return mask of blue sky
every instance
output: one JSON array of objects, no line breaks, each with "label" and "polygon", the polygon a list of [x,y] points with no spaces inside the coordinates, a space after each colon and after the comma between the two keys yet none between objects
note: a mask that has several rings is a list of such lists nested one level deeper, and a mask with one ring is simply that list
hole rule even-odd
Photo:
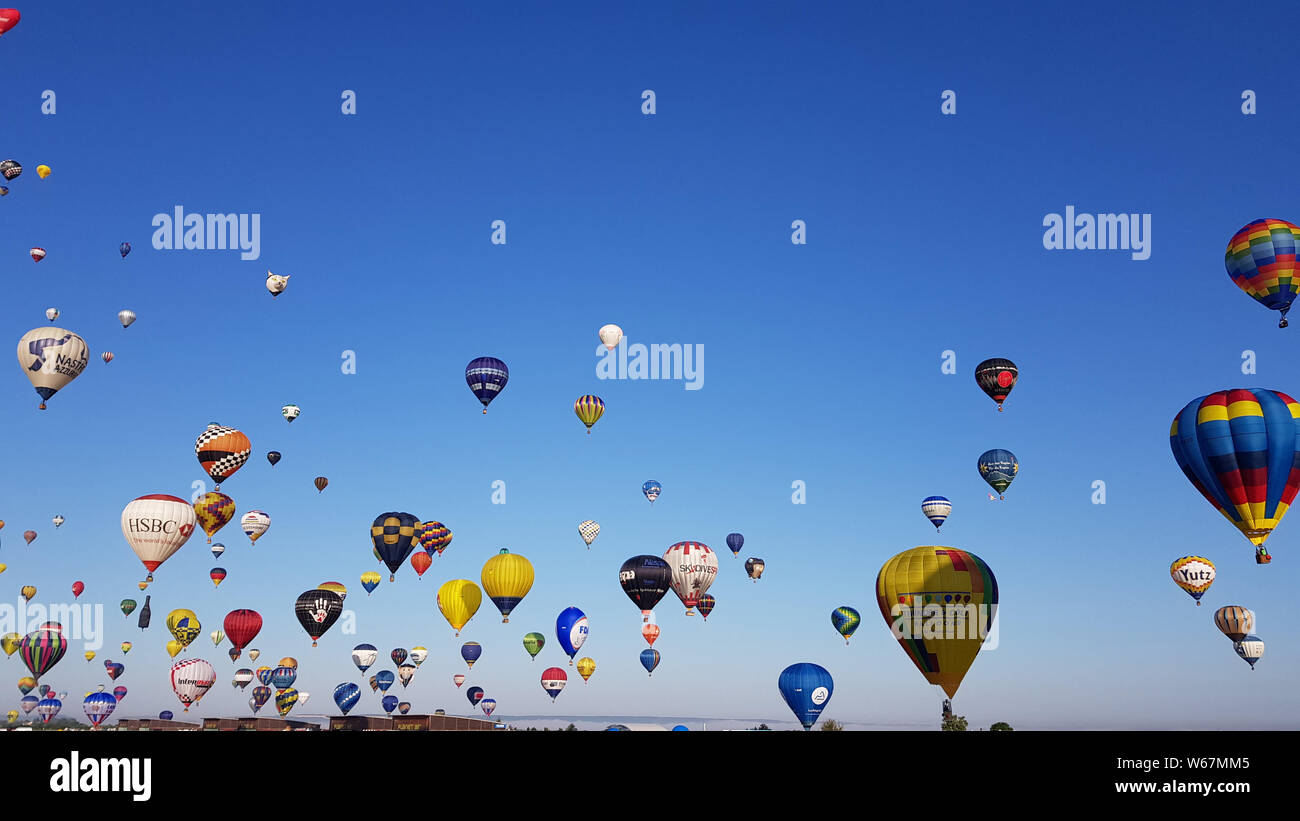
[{"label": "blue sky", "polygon": [[[0,42],[7,101],[0,150],[27,168],[0,204],[1,319],[15,342],[53,305],[91,347],[92,363],[45,411],[16,366],[0,396],[7,469],[0,478],[5,602],[30,583],[44,602],[64,601],[74,579],[107,608],[107,645],[89,666],[74,648],[46,680],[75,697],[103,682],[102,658],[125,662],[123,716],[180,708],[167,685],[164,616],[173,606],[196,609],[207,633],[235,606],[262,612],[261,663],[295,655],[311,712],[333,712],[332,687],[359,677],[348,658],[354,643],[431,649],[405,696],[419,712],[469,710],[450,676],[462,671],[499,702],[498,715],[655,715],[790,719],[774,683],[797,660],[823,664],[837,681],[826,716],[860,723],[932,724],[941,700],[892,640],[874,605],[874,576],[887,557],[918,544],[954,544],[986,559],[1002,587],[1001,645],[977,659],[955,702],[976,727],[1296,727],[1295,522],[1272,538],[1273,565],[1256,567],[1249,545],[1184,480],[1167,447],[1169,420],[1191,398],[1236,385],[1300,392],[1289,331],[1231,284],[1221,260],[1231,234],[1254,217],[1298,218],[1284,162],[1297,131],[1295,60],[1286,37],[1210,5],[984,10],[661,4],[637,12],[598,4],[365,10],[300,3],[167,6],[90,13],[70,2],[33,6]],[[222,489],[274,521],[255,548],[231,524],[219,590],[207,580],[212,559],[199,535],[158,571],[147,634],[115,610],[143,573],[119,531],[121,507],[146,492],[188,496],[200,472],[191,443],[213,419],[246,431],[256,454]],[[639,617],[616,583],[620,563],[685,538],[723,550],[710,620],[686,619],[672,594],[659,607],[661,667],[648,679],[640,665]],[[538,582],[505,626],[488,602],[458,640],[433,605],[441,581],[470,577],[502,546],[531,559]],[[409,567],[367,599],[356,578],[374,567],[367,527],[388,509],[446,522],[456,539],[420,581]],[[597,328],[618,322],[632,341],[704,345],[705,385],[596,379]],[[261,214],[261,259],[242,261],[236,251],[154,251],[152,217],[174,209]],[[1152,214],[1153,254],[1142,262],[1121,251],[1044,251],[1042,218],[1065,210]],[[537,682],[544,667],[566,662],[554,639],[555,615],[572,604],[589,613],[596,674],[551,702]],[[328,632],[315,651],[291,614],[296,595],[328,579],[347,583],[359,633]],[[1252,607],[1269,650],[1253,674],[1210,621],[1222,603]],[[235,665],[204,636],[191,647],[220,673],[198,715],[244,714],[247,695],[228,686]],[[506,360],[512,380],[485,418],[462,380],[465,363],[484,354]],[[1200,609],[1168,580],[1168,562],[1191,552],[1215,559],[1220,577]],[[1014,359],[1022,377],[1001,415],[973,383],[973,366],[990,355]],[[989,503],[974,460],[993,446],[1014,450],[1023,466],[1004,503]],[[608,410],[589,438],[570,407],[585,392],[603,396]],[[830,627],[830,609],[847,603],[865,618],[849,648]],[[931,493],[952,498],[953,515],[937,539],[918,504]],[[484,658],[467,672],[456,649],[467,638],[484,644]],[[276,301],[262,287],[267,268],[293,278]],[[536,662],[519,641],[531,629],[549,638]],[[589,552],[575,530],[588,517],[603,527]],[[741,569],[751,554],[768,563],[757,585]],[[648,477],[665,486],[653,509],[639,492]],[[747,537],[739,560],[724,549],[731,530]],[[1258,115],[1239,112],[1243,89],[1258,93]],[[807,221],[808,244],[790,244],[792,220]],[[957,115],[939,114],[943,90],[957,91]],[[342,90],[357,91],[357,115],[340,114]],[[1242,350],[1257,352],[1258,375],[1240,373]],[[792,481],[807,482],[807,505],[790,504]],[[940,373],[942,351],[956,351],[958,375]],[[507,221],[508,244],[490,244],[495,219]],[[41,114],[42,90],[57,92],[57,114]],[[640,113],[643,89],[656,91],[657,114]],[[304,409],[290,428],[278,412],[289,401]],[[1095,479],[1107,482],[1107,504],[1090,504]],[[141,318],[124,331],[115,316],[127,306]],[[505,481],[507,504],[491,504],[493,481]],[[340,371],[347,350],[356,352],[356,375]],[[367,686],[360,709],[379,710]]]}]

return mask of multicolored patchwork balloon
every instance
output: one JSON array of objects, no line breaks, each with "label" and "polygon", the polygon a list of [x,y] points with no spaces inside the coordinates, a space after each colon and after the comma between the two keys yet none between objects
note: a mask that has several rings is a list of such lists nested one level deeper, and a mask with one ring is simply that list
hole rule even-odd
[{"label": "multicolored patchwork balloon", "polygon": [[1286,316],[1300,286],[1300,280],[1297,276],[1297,246],[1300,242],[1300,227],[1287,221],[1269,218],[1255,220],[1240,229],[1229,242],[1225,255],[1225,266],[1230,277],[1239,288],[1265,307],[1280,312],[1279,328],[1288,327]]}]

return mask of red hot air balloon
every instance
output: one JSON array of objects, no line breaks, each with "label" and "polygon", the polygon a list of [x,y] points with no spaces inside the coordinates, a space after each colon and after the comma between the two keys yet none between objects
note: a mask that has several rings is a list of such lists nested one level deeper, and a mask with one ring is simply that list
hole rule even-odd
[{"label": "red hot air balloon", "polygon": [[74,598],[78,598],[85,588],[85,584],[81,581],[77,581],[72,584],[72,591],[74,594]]},{"label": "red hot air balloon", "polygon": [[432,559],[427,552],[417,551],[412,554],[410,562],[420,578],[428,570],[432,563]]},{"label": "red hot air balloon", "polygon": [[20,21],[21,15],[18,9],[7,8],[5,9],[0,9],[0,36],[12,29]]},{"label": "red hot air balloon", "polygon": [[23,537],[29,546],[37,537],[37,532],[33,530],[28,530],[23,533]]},{"label": "red hot air balloon", "polygon": [[232,661],[238,658],[241,650],[256,637],[262,628],[262,618],[258,612],[250,609],[237,609],[227,614],[223,623],[224,632],[233,646]]}]

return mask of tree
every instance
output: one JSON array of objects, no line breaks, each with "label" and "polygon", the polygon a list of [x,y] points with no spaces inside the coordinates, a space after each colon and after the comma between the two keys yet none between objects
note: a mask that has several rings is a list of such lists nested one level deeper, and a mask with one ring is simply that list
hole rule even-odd
[{"label": "tree", "polygon": [[989,731],[1012,731],[1015,729],[1005,722],[997,722],[990,726]]},{"label": "tree", "polygon": [[944,719],[941,728],[942,731],[968,731],[968,722],[964,716],[955,716]]},{"label": "tree", "polygon": [[577,731],[577,730],[576,726],[572,723],[570,723],[565,729],[565,731]]},{"label": "tree", "polygon": [[766,731],[771,729],[764,722],[758,726],[750,728],[751,730],[758,731]]},{"label": "tree", "polygon": [[833,719],[828,719],[823,721],[820,728],[821,731],[842,731],[845,729],[843,724]]}]

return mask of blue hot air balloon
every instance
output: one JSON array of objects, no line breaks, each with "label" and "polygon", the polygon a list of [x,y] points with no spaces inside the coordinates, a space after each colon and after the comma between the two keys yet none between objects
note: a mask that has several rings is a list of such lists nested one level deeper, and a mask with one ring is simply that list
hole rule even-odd
[{"label": "blue hot air balloon", "polygon": [[361,690],[360,686],[352,682],[347,682],[338,685],[334,690],[333,697],[336,704],[345,716],[358,702],[361,694]]},{"label": "blue hot air balloon", "polygon": [[375,517],[370,531],[374,550],[381,560],[390,570],[390,582],[395,580],[395,574],[401,567],[408,557],[418,546],[415,530],[418,523],[416,517],[411,514],[402,512],[387,512]]},{"label": "blue hot air balloon", "polygon": [[641,650],[640,656],[640,660],[643,666],[647,671],[648,674],[652,674],[653,670],[657,667],[660,661],[660,655],[657,650],[649,649]]},{"label": "blue hot air balloon", "polygon": [[255,714],[263,707],[273,694],[271,688],[263,685],[253,688],[250,698],[250,704]]},{"label": "blue hot air balloon", "polygon": [[733,553],[734,556],[738,556],[743,547],[744,541],[743,535],[739,533],[731,533],[726,538],[726,543]]},{"label": "blue hot air balloon", "polygon": [[368,594],[372,593],[379,585],[381,580],[377,578],[372,578],[368,579],[363,577],[361,581],[362,586],[366,590]]},{"label": "blue hot air balloon", "polygon": [[113,695],[103,692],[95,692],[88,695],[83,702],[83,710],[94,727],[99,727],[102,723],[116,708],[117,700]]},{"label": "blue hot air balloon", "polygon": [[825,668],[813,663],[797,663],[786,668],[779,677],[778,688],[785,701],[806,730],[810,730],[829,701],[833,691],[833,681],[831,675]]},{"label": "blue hot air balloon", "polygon": [[477,706],[484,696],[484,692],[483,688],[477,686],[473,686],[465,693],[472,706]]},{"label": "blue hot air balloon", "polygon": [[274,689],[281,690],[290,688],[296,680],[297,672],[295,668],[284,666],[280,666],[273,669],[270,675],[270,684]]},{"label": "blue hot air balloon", "polygon": [[482,646],[477,642],[468,642],[463,644],[460,651],[463,659],[469,668],[472,668],[474,663],[482,656]]},{"label": "blue hot air balloon", "polygon": [[505,362],[491,357],[481,357],[473,360],[466,366],[465,379],[470,389],[483,405],[483,413],[486,414],[488,406],[491,402],[504,388],[508,382],[509,372]]},{"label": "blue hot air balloon", "polygon": [[38,705],[41,699],[34,695],[26,695],[21,699],[20,704],[24,714],[30,714],[32,710]]},{"label": "blue hot air balloon", "polygon": [[662,487],[658,481],[654,480],[648,480],[643,484],[642,491],[651,504],[659,497]]},{"label": "blue hot air balloon", "polygon": [[936,533],[952,511],[951,503],[947,498],[940,496],[932,496],[924,498],[921,505],[922,512],[936,528]]},{"label": "blue hot air balloon", "polygon": [[992,449],[982,453],[978,460],[978,466],[979,472],[984,481],[996,490],[999,494],[999,499],[1018,473],[1018,461],[1014,454],[1004,449]]},{"label": "blue hot air balloon", "polygon": [[684,725],[679,725],[673,726],[672,731],[689,731],[689,728]]},{"label": "blue hot air balloon", "polygon": [[569,665],[573,666],[573,659],[588,637],[588,620],[585,614],[576,607],[569,607],[562,612],[557,619],[556,628],[557,636],[561,647],[570,658]]},{"label": "blue hot air balloon", "polygon": [[131,246],[130,242],[122,242],[119,247],[120,254],[124,258],[129,254],[131,250]]},{"label": "blue hot air balloon", "polygon": [[381,706],[385,713],[391,715],[391,712],[398,707],[400,701],[398,697],[393,695],[387,695],[383,697]]},{"label": "blue hot air balloon", "polygon": [[171,721],[174,715],[172,711],[168,710],[164,710],[159,713],[159,719],[166,721]]},{"label": "blue hot air balloon", "polygon": [[386,692],[395,681],[395,676],[393,672],[385,670],[380,672],[376,676],[377,685],[381,691]]}]

